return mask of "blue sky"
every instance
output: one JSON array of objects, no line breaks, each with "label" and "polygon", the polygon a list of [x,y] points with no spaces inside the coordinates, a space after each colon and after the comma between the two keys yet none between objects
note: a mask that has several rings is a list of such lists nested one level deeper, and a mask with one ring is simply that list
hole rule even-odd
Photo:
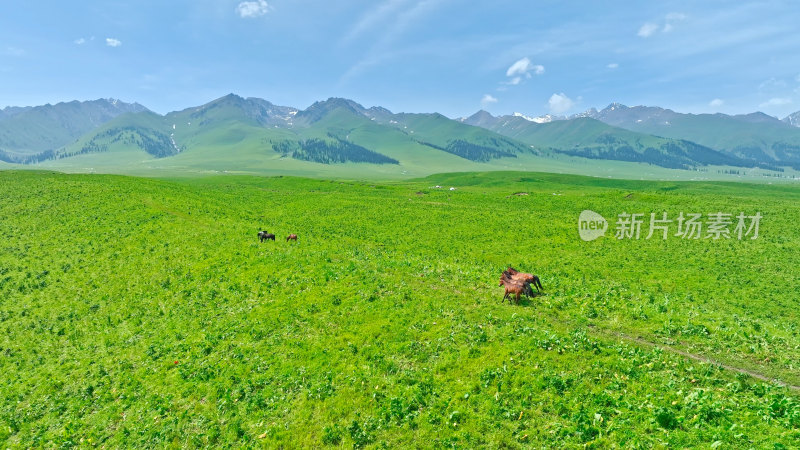
[{"label": "blue sky", "polygon": [[781,118],[800,109],[800,4],[794,0],[757,1],[704,1],[496,0],[484,2],[453,0],[343,0],[335,2],[310,0],[70,1],[0,2],[0,108],[111,97],[138,102],[161,113],[201,104],[231,92],[300,108],[331,96],[351,98],[367,106],[381,105],[397,112],[440,112],[451,117],[465,116],[483,108],[495,114],[570,114],[616,102],[632,105],[658,105],[682,112],[767,113]]}]

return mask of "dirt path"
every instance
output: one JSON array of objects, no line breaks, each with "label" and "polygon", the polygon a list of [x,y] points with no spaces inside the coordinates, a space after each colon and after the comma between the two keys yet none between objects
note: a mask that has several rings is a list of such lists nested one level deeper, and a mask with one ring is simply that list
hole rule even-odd
[{"label": "dirt path", "polygon": [[747,375],[762,381],[768,382],[772,382],[796,391],[800,391],[800,386],[791,384],[775,378],[770,377],[755,371],[726,364],[711,358],[681,350],[664,344],[660,344],[649,341],[642,338],[629,335],[624,333],[604,330],[590,324],[589,328],[595,334],[600,335],[605,337],[616,338],[652,348],[659,348],[674,354],[680,355],[686,358],[715,365],[730,371]]}]

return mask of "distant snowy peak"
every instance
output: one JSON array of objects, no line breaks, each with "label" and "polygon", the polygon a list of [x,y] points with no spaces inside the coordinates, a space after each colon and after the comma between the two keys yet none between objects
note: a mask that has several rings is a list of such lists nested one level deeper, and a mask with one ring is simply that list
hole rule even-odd
[{"label": "distant snowy peak", "polygon": [[518,112],[514,112],[512,117],[519,117],[528,121],[541,124],[544,123],[549,123],[556,120],[565,120],[567,117],[559,116],[555,116],[548,114],[542,116],[534,117],[527,116],[523,114]]},{"label": "distant snowy peak", "polygon": [[581,118],[596,118],[598,115],[598,110],[593,107],[581,113],[573,114],[575,115],[570,116],[570,119]]},{"label": "distant snowy peak", "polygon": [[602,110],[599,110],[593,107],[581,113],[574,114],[569,117],[569,119],[584,118],[591,118],[601,120],[606,117],[617,115],[625,111],[633,109],[621,103],[615,102],[610,104]]},{"label": "distant snowy peak", "polygon": [[518,112],[514,112],[513,115],[515,117],[519,117],[532,122],[537,122],[537,118],[530,117]]},{"label": "distant snowy peak", "polygon": [[608,111],[612,111],[628,109],[629,108],[625,105],[617,102],[614,102],[607,106],[603,111],[604,112]]},{"label": "distant snowy peak", "polygon": [[794,127],[800,127],[800,111],[799,111],[790,115],[783,119],[783,121]]},{"label": "distant snowy peak", "polygon": [[629,126],[633,127],[644,126],[645,124],[658,125],[671,125],[671,122],[677,118],[682,116],[674,111],[660,107],[642,106],[636,106],[630,107],[620,103],[614,102],[603,109],[599,111],[593,108],[582,113],[570,117],[577,118],[586,117],[595,119],[610,125],[624,128]]}]

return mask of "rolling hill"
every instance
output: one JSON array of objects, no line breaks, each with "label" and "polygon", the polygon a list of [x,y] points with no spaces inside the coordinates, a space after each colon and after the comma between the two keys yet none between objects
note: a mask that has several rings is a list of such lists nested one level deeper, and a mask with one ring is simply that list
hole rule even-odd
[{"label": "rolling hill", "polygon": [[56,153],[57,158],[66,158],[84,154],[111,152],[144,152],[156,157],[163,157],[175,155],[181,151],[175,142],[163,117],[150,111],[138,113],[128,113],[113,119],[96,130],[84,136]]},{"label": "rolling hill", "polygon": [[800,129],[792,125],[791,116],[782,121],[762,113],[731,116],[723,114],[690,114],[678,113],[668,109],[640,106],[630,107],[617,103],[613,103],[601,111],[590,110],[580,115],[599,120],[610,125],[641,133],[686,140],[720,151],[732,156],[774,166],[789,166],[800,170]]},{"label": "rolling hill", "polygon": [[471,117],[464,119],[464,123],[486,128],[503,135],[528,144],[538,149],[549,149],[553,151],[579,157],[648,163],[668,168],[677,168],[684,169],[699,165],[715,165],[748,166],[754,164],[685,140],[670,139],[634,132],[620,128],[610,126],[598,120],[586,117],[542,123],[538,123],[518,115],[495,117],[485,111],[480,111]]},{"label": "rolling hill", "polygon": [[50,158],[61,148],[73,142],[83,135],[94,130],[118,116],[127,113],[148,112],[146,108],[136,103],[131,104],[113,99],[100,99],[95,101],[81,102],[75,101],[34,107],[16,108],[5,108],[0,115],[0,159],[7,162],[24,163],[39,161]]},{"label": "rolling hill", "polygon": [[[466,125],[450,119],[440,114],[395,114],[385,108],[375,107],[367,109],[352,100],[332,98],[322,102],[317,102],[306,110],[298,112],[295,118],[294,128],[300,136],[321,135],[342,142],[358,142],[370,147],[380,148],[382,143],[380,138],[382,134],[409,147],[424,147],[428,151],[448,153],[473,162],[487,162],[494,159],[507,158],[516,158],[518,154],[531,153],[527,146],[479,128]],[[365,140],[367,134],[374,136]]]}]

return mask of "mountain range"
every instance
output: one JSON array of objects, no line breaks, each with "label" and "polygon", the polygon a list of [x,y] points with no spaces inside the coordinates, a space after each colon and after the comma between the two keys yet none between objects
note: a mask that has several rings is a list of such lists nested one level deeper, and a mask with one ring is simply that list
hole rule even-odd
[{"label": "mountain range", "polygon": [[136,103],[130,104],[113,99],[100,99],[84,102],[77,101],[33,107],[10,107],[0,110],[0,159],[16,162],[30,162],[49,158],[54,156],[58,149],[122,114],[148,112],[146,108]]},{"label": "mountain range", "polygon": [[569,117],[510,115],[496,117],[483,110],[463,119],[451,119],[436,113],[394,113],[382,107],[366,108],[350,99],[334,98],[317,102],[305,109],[274,105],[266,100],[230,94],[203,105],[160,115],[139,104],[107,99],[30,107],[10,107],[0,110],[0,160],[15,164],[35,164],[76,159],[88,164],[95,160],[128,162],[146,156],[148,161],[160,160],[211,168],[229,166],[235,159],[236,167],[267,166],[283,161],[296,161],[295,167],[359,163],[379,167],[467,167],[460,163],[529,166],[545,158],[575,161],[604,160],[644,163],[666,168],[689,169],[707,166],[757,167],[781,171],[785,166],[800,170],[800,111],[782,120],[760,113],[733,116],[721,114],[684,114],[657,107],[629,107],[615,103],[599,111],[594,109]]},{"label": "mountain range", "polygon": [[[690,158],[701,164],[719,164],[707,150],[715,150],[735,160],[723,164],[775,168],[787,166],[800,170],[800,112],[795,113],[782,120],[759,112],[745,115],[705,114],[692,114],[678,113],[668,109],[642,106],[630,107],[617,103],[613,103],[602,110],[590,109],[582,113],[567,117],[546,116],[531,118],[518,114],[494,117],[483,111],[460,121],[493,130],[501,134],[529,141],[538,140],[541,134],[551,133],[548,129],[558,129],[560,140],[555,143],[560,150],[578,154],[587,153],[593,140],[597,143],[608,142],[613,135],[612,156],[605,159],[621,159],[614,152],[618,153],[634,142],[643,142],[643,135],[656,149],[665,144],[651,141],[657,137],[677,140],[690,148],[695,156]],[[600,122],[607,127],[595,123],[592,127],[587,124],[588,119]],[[577,145],[580,149],[568,150],[569,145]]]}]

